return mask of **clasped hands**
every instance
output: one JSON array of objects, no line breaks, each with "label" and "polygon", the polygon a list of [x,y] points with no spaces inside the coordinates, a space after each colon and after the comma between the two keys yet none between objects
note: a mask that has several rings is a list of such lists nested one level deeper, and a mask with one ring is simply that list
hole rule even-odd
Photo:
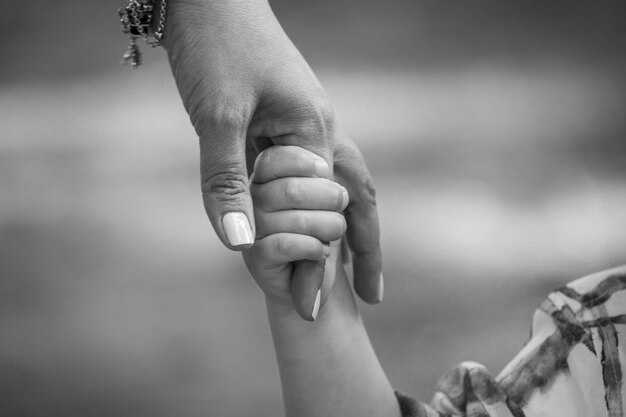
[{"label": "clasped hands", "polygon": [[[226,247],[235,250],[245,250],[251,247],[255,238],[263,237],[263,230],[257,230],[250,190],[249,174],[258,155],[271,145],[297,146],[316,155],[327,164],[324,172],[321,164],[317,164],[317,176],[336,181],[349,193],[349,202],[342,209],[347,227],[346,238],[352,254],[355,292],[367,303],[380,302],[382,290],[382,266],[377,209],[372,179],[359,150],[337,125],[332,108],[321,85],[304,59],[285,33],[266,0],[230,0],[225,2],[201,0],[170,0],[163,44],[168,53],[172,71],[184,105],[199,137],[202,197],[207,214],[217,235]],[[290,287],[294,307],[303,318],[310,319],[324,272],[317,260],[295,262]],[[321,233],[322,240],[338,237]]]}]

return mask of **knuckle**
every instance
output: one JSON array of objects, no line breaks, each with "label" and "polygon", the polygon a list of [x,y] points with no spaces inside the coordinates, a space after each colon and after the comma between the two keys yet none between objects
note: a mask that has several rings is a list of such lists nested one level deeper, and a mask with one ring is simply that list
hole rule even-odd
[{"label": "knuckle", "polygon": [[276,244],[276,248],[279,253],[290,253],[294,246],[294,242],[292,238],[288,235],[282,235],[277,239]]},{"label": "knuckle", "polygon": [[246,175],[240,171],[239,166],[233,166],[223,168],[206,176],[202,181],[202,192],[203,196],[210,196],[222,201],[233,201],[239,199],[241,195],[246,194],[248,187],[248,179]]},{"label": "knuckle", "polygon": [[365,209],[376,209],[377,205],[376,194],[376,190],[372,177],[368,175],[361,178],[356,187],[351,195],[351,199],[348,205],[344,211],[345,216],[351,217],[360,211],[361,212]]},{"label": "knuckle", "polygon": [[348,209],[356,204],[361,205],[367,205],[376,206],[376,190],[373,179],[370,175],[364,175],[366,176],[361,176],[357,182],[356,187],[352,188],[353,192],[351,194],[351,201],[349,202]]},{"label": "knuckle", "polygon": [[382,262],[382,255],[380,249],[362,248],[352,249],[352,255],[355,261],[359,261],[366,260],[369,262],[375,262],[377,263]]},{"label": "knuckle", "polygon": [[327,97],[325,95],[317,100],[316,105],[316,117],[315,119],[316,125],[320,127],[326,134],[330,135],[334,132],[335,128],[335,118],[333,109]]},{"label": "knuckle", "polygon": [[200,96],[188,104],[188,111],[193,125],[201,137],[205,133],[218,134],[221,132],[240,132],[245,130],[249,119],[249,112],[240,103],[245,101],[240,98],[223,95],[218,95],[217,99],[210,94]]},{"label": "knuckle", "polygon": [[311,221],[308,216],[304,215],[300,215],[296,217],[294,221],[295,225],[294,229],[300,233],[302,234],[306,234],[308,235],[312,233],[312,225]]},{"label": "knuckle", "polygon": [[327,131],[334,131],[335,123],[335,118],[334,111],[330,103],[330,102],[325,95],[321,100],[319,104],[319,110],[320,118],[325,127]]},{"label": "knuckle", "polygon": [[363,179],[362,187],[364,191],[364,196],[365,202],[372,205],[376,205],[376,190],[372,176],[368,176]]},{"label": "knuckle", "polygon": [[209,119],[210,123],[215,126],[217,131],[225,131],[230,132],[234,131],[237,132],[245,130],[246,121],[247,117],[243,109],[228,105],[222,105],[213,110]]},{"label": "knuckle", "polygon": [[307,95],[305,100],[299,104],[301,111],[300,116],[304,123],[303,124],[304,129],[311,131],[316,134],[327,135],[331,135],[335,128],[335,116],[333,108],[327,96],[322,90],[311,95]]},{"label": "knuckle", "polygon": [[289,180],[284,183],[284,194],[286,199],[288,203],[294,206],[298,205],[303,200],[304,196],[304,191],[302,187],[298,181]]}]

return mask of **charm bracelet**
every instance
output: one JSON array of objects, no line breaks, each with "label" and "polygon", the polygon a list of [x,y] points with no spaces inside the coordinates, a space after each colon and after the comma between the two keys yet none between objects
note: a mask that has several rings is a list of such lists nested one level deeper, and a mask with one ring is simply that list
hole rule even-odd
[{"label": "charm bracelet", "polygon": [[151,47],[155,47],[160,46],[162,41],[166,14],[166,0],[161,0],[160,5],[158,26],[153,30],[153,38],[149,35],[152,27],[154,8],[154,0],[128,0],[127,5],[118,9],[118,12],[123,32],[129,35],[129,45],[127,51],[123,54],[121,64],[130,64],[133,69],[141,65],[141,53],[136,42],[137,38],[140,37]]}]

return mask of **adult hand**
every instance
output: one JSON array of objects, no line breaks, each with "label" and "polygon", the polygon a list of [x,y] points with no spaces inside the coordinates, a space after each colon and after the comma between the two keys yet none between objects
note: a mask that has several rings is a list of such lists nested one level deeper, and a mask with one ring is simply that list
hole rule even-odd
[{"label": "adult hand", "polygon": [[[220,240],[232,250],[248,249],[254,241],[255,227],[246,166],[246,152],[249,161],[269,144],[297,145],[322,157],[331,167],[336,135],[334,115],[323,89],[306,62],[284,32],[266,0],[169,0],[164,40],[174,77],[185,107],[200,139],[201,180],[204,205],[209,218]],[[379,301],[381,264],[375,200],[369,174],[357,149],[345,139],[336,147],[340,157],[336,166],[339,180],[350,191],[352,202],[347,211],[348,235],[355,254],[355,287],[361,298],[370,303]],[[314,299],[316,290],[303,279],[310,273],[321,274],[320,265],[304,264],[294,272],[292,293],[297,310],[299,300],[307,305]],[[329,169],[324,175],[332,179],[332,173]]]}]

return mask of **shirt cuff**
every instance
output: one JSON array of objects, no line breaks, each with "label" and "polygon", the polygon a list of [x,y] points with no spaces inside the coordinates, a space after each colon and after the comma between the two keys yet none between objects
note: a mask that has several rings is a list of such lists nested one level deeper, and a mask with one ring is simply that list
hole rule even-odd
[{"label": "shirt cuff", "polygon": [[399,391],[395,391],[395,394],[398,400],[402,417],[443,417],[445,416],[437,412],[430,407],[418,401],[412,397]]}]

